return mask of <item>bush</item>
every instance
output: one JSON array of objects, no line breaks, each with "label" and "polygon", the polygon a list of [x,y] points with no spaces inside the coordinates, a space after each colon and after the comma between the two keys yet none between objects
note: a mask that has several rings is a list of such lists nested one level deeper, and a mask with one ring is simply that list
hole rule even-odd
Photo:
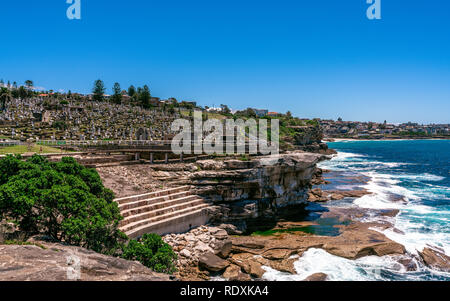
[{"label": "bush", "polygon": [[131,240],[124,248],[122,257],[129,260],[136,260],[156,272],[172,274],[175,270],[175,263],[177,256],[169,245],[163,241],[159,235],[153,234],[144,234],[140,240]]},{"label": "bush", "polygon": [[20,156],[9,156],[0,161],[0,217],[12,220],[18,224],[21,230],[30,235],[37,234],[43,234],[66,243],[83,247],[107,254],[113,254],[119,247],[120,238],[127,238],[118,229],[118,223],[122,219],[117,204],[113,202],[114,194],[103,186],[99,174],[93,169],[88,169],[77,163],[75,159],[66,157],[59,162],[51,162],[40,156],[36,155],[26,161],[22,161]]}]

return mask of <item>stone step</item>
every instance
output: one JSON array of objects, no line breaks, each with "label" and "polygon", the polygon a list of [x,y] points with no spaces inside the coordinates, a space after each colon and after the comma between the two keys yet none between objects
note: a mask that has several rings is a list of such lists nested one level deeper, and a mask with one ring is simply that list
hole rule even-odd
[{"label": "stone step", "polygon": [[139,201],[140,200],[158,197],[172,194],[185,191],[189,191],[191,187],[187,186],[178,186],[180,187],[176,187],[164,190],[138,195],[137,195],[126,197],[115,199],[115,200],[119,205],[131,202]]},{"label": "stone step", "polygon": [[174,193],[167,195],[161,196],[130,202],[119,205],[119,209],[123,212],[124,212],[131,209],[142,207],[148,205],[162,202],[184,197],[190,196],[192,194],[188,191],[183,191],[181,192]]},{"label": "stone step", "polygon": [[[139,201],[144,205],[136,207],[127,210],[121,211],[121,215],[125,218],[138,215],[143,213],[161,209],[175,205],[180,204],[199,199],[199,197],[194,195],[189,195],[187,196],[181,196],[176,198],[170,199],[162,199],[158,202],[151,202],[147,203],[142,201]],[[162,197],[165,198],[167,197]]]},{"label": "stone step", "polygon": [[125,232],[127,236],[133,239],[140,238],[143,234],[150,233],[154,233],[159,235],[163,235],[171,233],[179,233],[186,232],[193,228],[206,224],[208,220],[208,214],[207,209],[208,205],[204,206],[204,207],[191,211],[186,212],[175,216],[169,216],[162,220],[155,222],[149,222],[137,228],[132,229]]},{"label": "stone step", "polygon": [[147,212],[145,212],[135,215],[129,216],[120,222],[120,226],[124,226],[145,220],[155,217],[167,214],[168,213],[175,213],[182,210],[204,204],[203,199],[195,198],[194,200],[182,202],[178,204]]},{"label": "stone step", "polygon": [[138,229],[146,225],[155,223],[171,218],[178,216],[181,216],[187,213],[202,209],[210,206],[203,202],[198,205],[190,207],[175,211],[168,211],[163,214],[151,217],[130,223],[121,225],[120,230],[126,233],[130,232],[131,230]]}]

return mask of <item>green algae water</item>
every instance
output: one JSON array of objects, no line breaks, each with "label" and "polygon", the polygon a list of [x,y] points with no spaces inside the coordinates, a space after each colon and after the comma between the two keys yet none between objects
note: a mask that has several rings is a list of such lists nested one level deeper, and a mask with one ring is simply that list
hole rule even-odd
[{"label": "green algae water", "polygon": [[341,222],[336,218],[320,218],[314,221],[318,225],[311,225],[300,227],[295,227],[283,229],[276,229],[264,231],[256,231],[251,235],[260,236],[270,236],[275,234],[288,233],[295,234],[296,232],[300,232],[320,236],[338,236],[340,233],[340,229],[335,226],[344,225],[348,225],[350,222]]}]

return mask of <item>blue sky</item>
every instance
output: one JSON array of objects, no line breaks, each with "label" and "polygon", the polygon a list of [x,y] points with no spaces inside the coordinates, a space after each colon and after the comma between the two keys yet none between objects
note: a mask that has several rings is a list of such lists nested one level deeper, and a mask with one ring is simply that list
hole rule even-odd
[{"label": "blue sky", "polygon": [[28,79],[34,80],[36,86],[57,90],[61,89],[89,93],[96,78],[104,79],[110,93],[114,82],[118,81],[124,87],[148,84],[153,95],[163,98],[174,97],[180,100],[196,100],[199,104],[211,106],[225,103],[236,109],[254,107],[283,112],[290,110],[295,116],[352,120],[402,122],[408,121],[450,123],[450,3],[446,0],[382,0],[382,20],[368,20],[366,16],[366,0],[207,0],[130,0],[126,1],[81,0],[81,20],[68,20],[66,16],[66,0],[32,0],[10,1],[3,0],[0,11],[0,78],[21,83]]}]

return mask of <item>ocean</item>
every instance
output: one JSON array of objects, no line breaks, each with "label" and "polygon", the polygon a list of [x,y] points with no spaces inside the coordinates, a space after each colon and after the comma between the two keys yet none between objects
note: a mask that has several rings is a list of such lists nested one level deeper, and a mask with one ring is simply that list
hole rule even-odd
[{"label": "ocean", "polygon": [[[426,267],[418,259],[418,251],[422,251],[425,246],[431,246],[443,250],[450,256],[450,140],[396,140],[394,141],[344,141],[329,143],[329,147],[339,152],[332,160],[320,163],[319,167],[332,171],[332,173],[350,176],[364,176],[368,180],[361,186],[373,193],[356,199],[345,199],[341,201],[330,201],[324,206],[353,207],[380,209],[399,209],[400,213],[395,219],[394,228],[385,230],[377,229],[391,239],[405,246],[409,257],[415,261],[418,267],[417,271],[407,271],[405,267],[398,263],[398,258],[387,256],[382,257],[370,256],[354,260],[349,260],[332,255],[321,249],[310,249],[294,263],[298,275],[290,275],[266,268],[267,272],[263,277],[268,280],[301,280],[314,273],[322,272],[328,274],[330,280],[348,280],[352,281],[377,280],[433,280],[450,281],[450,274]],[[341,189],[350,188],[344,184],[336,184]],[[382,217],[374,216],[369,218],[375,220]]]}]

